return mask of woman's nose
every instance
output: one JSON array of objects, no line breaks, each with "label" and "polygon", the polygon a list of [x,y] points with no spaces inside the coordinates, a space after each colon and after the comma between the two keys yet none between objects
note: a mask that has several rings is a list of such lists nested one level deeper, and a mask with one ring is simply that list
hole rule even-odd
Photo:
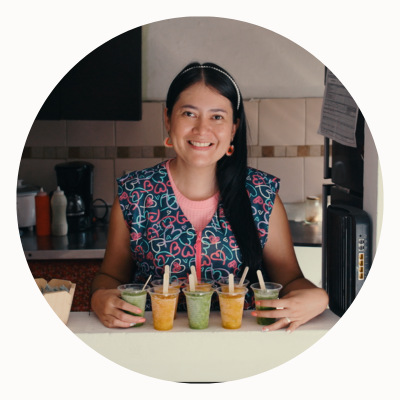
[{"label": "woman's nose", "polygon": [[208,121],[204,118],[202,117],[200,117],[196,119],[196,122],[194,128],[194,133],[200,134],[207,133],[207,132],[209,129],[209,125]]}]

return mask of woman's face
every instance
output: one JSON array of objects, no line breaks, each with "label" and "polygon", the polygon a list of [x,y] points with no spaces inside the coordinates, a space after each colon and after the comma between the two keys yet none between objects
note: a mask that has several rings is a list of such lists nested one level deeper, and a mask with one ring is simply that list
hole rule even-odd
[{"label": "woman's face", "polygon": [[233,113],[231,102],[225,97],[200,82],[190,87],[181,93],[173,108],[170,119],[167,115],[167,109],[164,110],[165,121],[167,130],[170,132],[170,137],[178,158],[191,165],[201,167],[213,165],[224,156],[228,149],[236,131],[239,120],[235,125],[233,122]]}]

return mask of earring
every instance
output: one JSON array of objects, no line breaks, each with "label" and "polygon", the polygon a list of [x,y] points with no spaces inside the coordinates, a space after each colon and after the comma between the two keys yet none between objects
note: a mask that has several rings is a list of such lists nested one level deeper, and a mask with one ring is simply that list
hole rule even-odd
[{"label": "earring", "polygon": [[170,148],[172,148],[173,147],[170,137],[167,137],[164,141],[164,143],[165,147]]},{"label": "earring", "polygon": [[227,156],[231,156],[233,154],[234,150],[234,145],[230,145],[230,147],[229,147],[227,152],[226,153]]}]

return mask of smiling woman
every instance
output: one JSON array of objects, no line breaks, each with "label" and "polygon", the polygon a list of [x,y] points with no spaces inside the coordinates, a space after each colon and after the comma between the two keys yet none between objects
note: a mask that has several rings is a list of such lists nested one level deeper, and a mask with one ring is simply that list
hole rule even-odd
[{"label": "smiling woman", "polygon": [[[137,314],[142,312],[135,306],[122,302],[116,286],[127,283],[145,283],[149,276],[161,278],[167,264],[171,266],[172,279],[184,280],[194,266],[197,280],[210,279],[215,281],[233,275],[240,278],[245,268],[249,266],[248,278],[252,284],[257,281],[257,271],[261,271],[264,281],[275,281],[283,286],[281,300],[265,300],[255,303],[252,289],[245,296],[245,309],[254,309],[256,304],[262,307],[278,307],[283,309],[253,312],[254,316],[280,319],[265,330],[273,330],[285,327],[290,332],[325,310],[328,300],[326,292],[305,279],[296,260],[286,214],[278,194],[280,182],[278,178],[247,166],[247,124],[241,93],[233,77],[215,63],[192,63],[182,70],[172,82],[168,92],[164,115],[170,143],[176,152],[176,158],[161,163],[151,168],[130,173],[118,179],[118,194],[112,209],[107,247],[103,264],[93,283],[92,307],[105,326],[112,327],[127,327],[143,322],[144,318],[127,314],[122,310]],[[183,297],[179,301],[178,311],[187,309]],[[212,301],[211,309],[219,309],[218,298]],[[146,310],[150,310],[150,304],[146,303]]]}]

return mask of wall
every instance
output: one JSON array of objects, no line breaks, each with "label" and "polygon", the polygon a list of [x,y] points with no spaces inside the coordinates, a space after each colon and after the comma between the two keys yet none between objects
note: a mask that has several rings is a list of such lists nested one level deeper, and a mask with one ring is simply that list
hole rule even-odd
[{"label": "wall", "polygon": [[[101,198],[111,205],[116,194],[115,178],[122,176],[126,171],[142,169],[156,164],[175,155],[174,151],[163,147],[163,140],[166,135],[162,117],[164,104],[160,102],[145,102],[143,106],[143,120],[138,122],[116,121],[35,121],[29,134],[23,154],[18,177],[31,184],[43,186],[45,190],[50,191],[56,188],[55,165],[66,161],[83,160],[91,162],[94,166],[94,198]],[[300,98],[298,99],[266,99],[244,102],[251,134],[251,142],[249,148],[249,165],[277,176],[281,179],[280,196],[285,203],[302,202],[307,195],[320,195],[322,186],[323,138],[317,134],[322,98]]]},{"label": "wall", "polygon": [[316,134],[324,86],[323,80],[324,66],[309,53],[289,40],[266,29],[239,21],[211,17],[207,18],[183,18],[157,22],[143,27],[143,100],[143,120],[139,122],[107,121],[35,121],[29,134],[23,154],[18,178],[52,191],[56,186],[54,166],[59,163],[79,159],[89,161],[94,164],[94,198],[99,197],[111,204],[116,193],[115,178],[123,175],[125,171],[149,167],[175,154],[163,147],[163,138],[166,134],[162,123],[162,108],[169,84],[179,70],[192,60],[206,61],[210,60],[223,66],[235,77],[243,94],[251,132],[250,165],[280,177],[282,181],[280,195],[285,203],[304,202],[306,195],[320,195],[322,182],[322,137]]},{"label": "wall", "polygon": [[324,89],[324,65],[304,49],[286,38],[264,28],[251,24],[234,20],[210,17],[192,17],[166,20],[144,26],[142,31],[144,40],[143,53],[143,100],[165,100],[169,84],[179,71],[192,61],[210,61],[220,65],[230,72],[237,82],[245,99],[256,98],[281,98],[322,97]]}]

